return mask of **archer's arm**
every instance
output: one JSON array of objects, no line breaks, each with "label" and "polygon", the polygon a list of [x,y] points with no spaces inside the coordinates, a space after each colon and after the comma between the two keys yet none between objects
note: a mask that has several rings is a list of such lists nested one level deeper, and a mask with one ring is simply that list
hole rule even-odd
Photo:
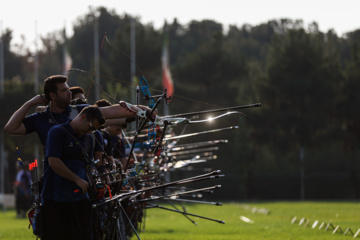
[{"label": "archer's arm", "polygon": [[[102,112],[105,119],[124,118],[126,118],[131,117],[136,115],[136,112],[133,112],[126,109],[120,105],[116,104],[117,105],[114,105],[106,107],[102,107],[100,108]],[[151,110],[150,108],[142,105],[137,105],[137,107],[143,110],[150,112]],[[154,111],[153,116],[154,119],[156,115],[156,114]]]},{"label": "archer's arm", "polygon": [[60,158],[54,157],[48,157],[49,166],[54,170],[54,172],[60,176],[65,178],[76,183],[76,185],[80,187],[82,189],[82,193],[86,193],[89,185],[87,181],[84,180],[71,171],[63,162]]},{"label": "archer's arm", "polygon": [[126,118],[116,118],[114,119],[106,119],[105,122],[104,127],[111,126],[121,126],[125,124],[127,124]]},{"label": "archer's arm", "polygon": [[46,106],[39,106],[36,108],[36,112],[41,112],[46,110]]},{"label": "archer's arm", "polygon": [[22,135],[26,134],[26,129],[23,123],[22,123],[31,107],[35,106],[39,104],[48,104],[48,102],[45,98],[40,96],[41,95],[37,95],[23,104],[11,117],[5,126],[4,129],[5,132],[12,135]]},{"label": "archer's arm", "polygon": [[102,113],[103,113],[104,118],[107,119],[124,118],[134,116],[135,114],[126,110],[126,109],[119,105],[111,105],[113,106],[102,107],[100,108]]}]

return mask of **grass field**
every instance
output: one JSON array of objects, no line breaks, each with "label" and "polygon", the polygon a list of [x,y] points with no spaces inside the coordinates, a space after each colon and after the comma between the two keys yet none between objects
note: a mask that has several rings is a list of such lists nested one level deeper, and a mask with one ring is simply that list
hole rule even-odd
[{"label": "grass field", "polygon": [[[140,233],[141,240],[159,240],[172,239],[176,240],[185,239],[208,240],[218,240],[241,239],[247,240],[256,239],[336,239],[354,239],[353,235],[360,229],[360,204],[356,202],[260,202],[256,203],[225,203],[221,206],[191,204],[187,205],[187,212],[225,221],[225,224],[215,222],[194,217],[191,217],[198,225],[192,223],[180,214],[158,209],[148,209],[146,212],[145,229]],[[28,227],[28,220],[15,218],[15,211],[7,211],[4,213],[0,213],[0,239],[28,240],[35,239]],[[339,226],[343,232],[332,233],[334,229],[330,226],[326,232],[324,229],[327,224],[334,227]],[[307,226],[299,224],[301,218],[305,218],[309,221]],[[344,231],[348,228],[352,229],[353,234],[344,235]],[[269,214],[263,214],[260,210],[270,210]],[[314,229],[312,226],[317,219],[319,223]],[[297,219],[292,225],[291,221],[296,215]],[[321,222],[325,223],[323,228],[319,229]],[[254,222],[246,222],[244,217]],[[138,239],[134,235],[131,240]]]}]

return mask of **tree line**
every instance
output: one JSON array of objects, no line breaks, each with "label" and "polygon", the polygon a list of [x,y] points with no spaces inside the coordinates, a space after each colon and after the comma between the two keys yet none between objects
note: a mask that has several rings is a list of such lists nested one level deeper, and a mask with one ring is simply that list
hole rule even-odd
[{"label": "tree line", "polygon": [[[137,18],[135,31],[137,76],[145,76],[154,95],[161,92],[161,57],[164,35],[168,35],[171,71],[174,81],[175,94],[168,107],[172,114],[261,102],[263,107],[242,111],[248,116],[239,115],[220,119],[211,125],[189,126],[188,131],[198,131],[231,125],[239,125],[239,130],[206,136],[198,139],[227,138],[230,143],[220,146],[217,159],[193,167],[199,170],[208,167],[221,169],[227,176],[222,180],[223,190],[218,198],[237,199],[315,199],[328,198],[347,199],[360,198],[359,151],[360,115],[356,105],[360,102],[360,29],[338,37],[333,30],[321,32],[315,22],[305,27],[301,20],[277,19],[257,25],[229,26],[226,32],[223,25],[212,20],[194,21],[182,26],[175,19],[163,29],[155,29],[152,24],[144,24]],[[89,103],[94,102],[94,88],[102,89],[102,98],[107,98],[106,93],[116,99],[130,101],[130,93],[136,89],[131,83],[130,58],[130,31],[132,16],[126,14],[121,15],[102,7],[81,16],[73,26],[74,34],[65,40],[63,32],[55,32],[41,38],[43,48],[37,53],[40,81],[50,75],[62,73],[64,44],[72,59],[72,67],[84,70],[69,72],[69,85],[80,85],[86,90]],[[5,93],[1,100],[3,110],[1,121],[3,127],[14,111],[34,95],[34,55],[29,49],[18,53],[11,50],[12,30],[7,29],[3,35],[5,62]],[[34,143],[36,136],[16,137],[5,136],[5,148],[8,153],[8,164],[7,183],[13,179],[16,156],[15,146],[20,147],[25,158],[33,158]],[[100,71],[101,86],[96,86],[92,80],[95,72],[94,51],[94,25],[99,25]],[[186,139],[182,142],[192,142],[196,139]],[[38,93],[42,92],[40,84]],[[9,184],[6,190],[11,191]]]}]

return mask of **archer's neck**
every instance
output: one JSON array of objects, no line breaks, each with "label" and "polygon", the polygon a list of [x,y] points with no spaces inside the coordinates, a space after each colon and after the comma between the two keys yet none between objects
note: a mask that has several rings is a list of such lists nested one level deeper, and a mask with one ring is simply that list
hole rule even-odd
[{"label": "archer's neck", "polygon": [[55,113],[60,113],[64,111],[66,111],[64,110],[68,107],[66,106],[60,106],[55,103],[57,102],[51,102],[50,107],[50,111],[54,112]]}]

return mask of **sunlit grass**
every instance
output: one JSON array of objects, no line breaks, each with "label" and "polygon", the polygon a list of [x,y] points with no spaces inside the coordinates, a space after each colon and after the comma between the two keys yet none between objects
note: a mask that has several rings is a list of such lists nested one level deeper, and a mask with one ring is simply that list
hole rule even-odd
[{"label": "sunlit grass", "polygon": [[[226,203],[222,206],[194,205],[188,205],[188,212],[223,220],[227,223],[222,224],[192,217],[199,225],[196,226],[179,214],[157,209],[147,210],[147,214],[145,230],[140,235],[141,239],[151,240],[160,239],[202,239],[206,240],[229,239],[339,239],[353,239],[352,235],[344,235],[340,233],[332,234],[333,228],[331,228],[327,231],[318,229],[321,222],[331,223],[335,228],[338,224],[344,232],[349,226],[354,234],[360,227],[360,204],[353,202],[265,202],[261,203],[245,203],[241,204],[233,203]],[[307,227],[299,226],[299,219],[306,218],[309,222]],[[245,222],[240,219],[241,215],[255,222],[253,224]],[[267,215],[255,210],[260,208],[271,212]],[[313,229],[311,227],[315,220],[319,221],[317,227]],[[297,215],[297,221],[291,225],[291,220]],[[137,238],[133,236],[132,240]]]},{"label": "sunlit grass", "polygon": [[20,240],[27,240],[31,239],[33,240],[37,238],[32,234],[32,228],[28,229],[29,224],[29,220],[28,219],[16,218],[16,214],[14,210],[8,210],[4,212],[0,212],[0,239],[3,240],[9,240],[13,239]]},{"label": "sunlit grass", "polygon": [[[317,240],[324,239],[353,239],[353,235],[349,234],[345,236],[341,233],[332,234],[333,228],[331,228],[327,231],[317,229],[321,222],[330,223],[335,227],[339,224],[343,231],[350,227],[354,234],[360,227],[360,204],[356,202],[260,202],[256,203],[224,203],[223,206],[218,206],[199,204],[187,204],[187,212],[219,220],[225,221],[225,225],[220,223],[195,217],[190,218],[198,224],[196,225],[180,214],[160,209],[150,209],[146,210],[145,229],[140,232],[140,239],[145,240],[185,239],[216,240],[243,239],[247,240],[256,239],[313,239]],[[15,212],[11,210],[4,213],[0,213],[0,239],[11,239],[26,240],[35,239],[31,229],[27,229],[28,225],[28,219],[16,219]],[[306,218],[309,222],[308,226],[299,226],[299,219]],[[253,223],[247,223],[240,219],[241,215],[255,222]],[[261,213],[257,210],[263,208],[271,211],[268,215]],[[320,222],[315,229],[310,228],[316,219]],[[293,225],[290,221],[297,215],[297,220]],[[130,239],[137,239],[135,235]],[[170,207],[168,204],[163,206]]]}]

